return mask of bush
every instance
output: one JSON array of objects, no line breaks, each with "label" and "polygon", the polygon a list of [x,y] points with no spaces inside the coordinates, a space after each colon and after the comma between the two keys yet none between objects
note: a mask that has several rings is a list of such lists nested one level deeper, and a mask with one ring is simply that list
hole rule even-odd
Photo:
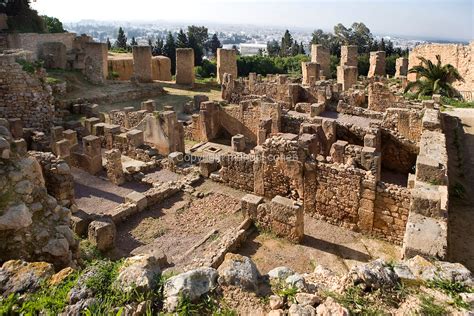
[{"label": "bush", "polygon": [[47,32],[46,24],[42,17],[38,15],[37,11],[29,9],[24,9],[17,14],[12,16],[8,16],[8,26],[10,31],[14,31],[22,33],[43,33]]},{"label": "bush", "polygon": [[22,66],[22,70],[31,74],[33,74],[37,71],[42,68],[43,64],[42,61],[38,61],[30,62],[24,59],[19,59],[15,61]]},{"label": "bush", "polygon": [[217,71],[217,65],[215,61],[205,60],[204,59],[201,66],[199,66],[195,67],[195,72],[197,77],[200,78],[207,78],[216,77]]},{"label": "bush", "polygon": [[311,60],[307,55],[300,55],[288,57],[281,57],[259,56],[239,56],[237,60],[238,68],[238,75],[245,77],[249,75],[252,72],[265,76],[268,74],[280,74],[301,75],[301,62]]}]

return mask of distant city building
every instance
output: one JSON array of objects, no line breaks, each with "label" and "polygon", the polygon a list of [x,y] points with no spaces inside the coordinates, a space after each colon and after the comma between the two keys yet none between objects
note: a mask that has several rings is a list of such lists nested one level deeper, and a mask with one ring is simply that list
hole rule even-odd
[{"label": "distant city building", "polygon": [[267,54],[266,48],[267,50],[267,45],[265,44],[245,43],[243,43],[239,45],[239,50],[241,55],[244,56],[251,56],[256,55],[261,51],[263,55]]}]

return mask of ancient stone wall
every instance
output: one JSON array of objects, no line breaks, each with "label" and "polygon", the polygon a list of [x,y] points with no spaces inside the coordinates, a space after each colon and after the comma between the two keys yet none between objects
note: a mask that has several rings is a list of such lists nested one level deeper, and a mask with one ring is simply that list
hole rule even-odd
[{"label": "ancient stone wall", "polygon": [[[0,141],[2,145],[0,171],[0,262],[12,259],[21,259],[31,261],[45,261],[53,263],[58,267],[63,267],[70,264],[73,252],[77,244],[70,226],[71,211],[67,208],[60,205],[55,198],[48,194],[40,165],[36,159],[26,154],[26,146],[20,154],[18,144],[11,142],[11,136],[3,132]],[[7,143],[9,148],[4,148]]]},{"label": "ancient stone wall", "polygon": [[115,74],[119,76],[113,79],[122,80],[130,80],[133,75],[133,57],[125,57],[117,56],[111,57],[109,56],[108,60],[108,64],[109,74],[115,73]]},{"label": "ancient stone wall", "polygon": [[41,56],[42,45],[46,43],[62,43],[65,47],[68,52],[74,48],[74,40],[76,37],[75,33],[67,33],[46,33],[42,34],[38,33],[12,33],[8,34],[7,41],[9,49],[19,49],[28,50],[33,52],[33,60],[38,60]]},{"label": "ancient stone wall", "polygon": [[362,184],[366,172],[362,170],[342,165],[332,164],[313,164],[311,169],[306,168],[305,177],[305,194],[304,198],[305,212],[334,224],[343,226],[351,229],[355,229],[358,221],[358,211],[360,204],[362,189]]},{"label": "ancient stone wall", "polygon": [[384,82],[370,82],[368,86],[368,109],[373,111],[384,112],[389,108],[403,108],[408,107],[408,102],[404,99],[402,95],[395,95]]},{"label": "ancient stone wall", "polygon": [[43,69],[38,69],[34,74],[24,71],[21,65],[15,60],[24,59],[29,60],[30,53],[22,51],[5,51],[0,57],[0,116],[8,119],[17,118],[21,119],[24,127],[39,129],[48,133],[54,118],[54,107],[52,104],[52,96],[50,87],[45,82],[46,76]]},{"label": "ancient stone wall", "polygon": [[254,192],[254,160],[252,156],[247,154],[241,153],[230,153],[220,157],[220,162],[222,167],[219,172],[222,180],[231,187],[248,192]]},{"label": "ancient stone wall", "polygon": [[224,73],[231,74],[233,78],[237,78],[238,73],[237,70],[237,54],[236,50],[232,49],[227,49],[217,48],[217,82],[221,84],[223,77]]},{"label": "ancient stone wall", "polygon": [[410,192],[408,188],[386,183],[380,182],[377,185],[377,189],[374,207],[373,234],[394,243],[401,244],[403,240],[407,222],[410,204]]},{"label": "ancient stone wall", "polygon": [[395,74],[395,78],[399,78],[402,76],[407,76],[408,72],[408,58],[404,57],[400,57],[396,59],[396,63],[395,68],[396,70]]},{"label": "ancient stone wall", "polygon": [[[460,91],[470,91],[472,95],[474,88],[474,42],[472,42],[468,45],[450,44],[426,44],[415,47],[409,54],[409,70],[420,63],[418,57],[423,57],[432,61],[432,62],[436,62],[436,55],[440,55],[442,64],[450,64],[457,68],[460,74],[464,78],[464,82],[457,81],[452,84]],[[416,74],[408,74],[408,80],[412,81],[416,80]]]}]

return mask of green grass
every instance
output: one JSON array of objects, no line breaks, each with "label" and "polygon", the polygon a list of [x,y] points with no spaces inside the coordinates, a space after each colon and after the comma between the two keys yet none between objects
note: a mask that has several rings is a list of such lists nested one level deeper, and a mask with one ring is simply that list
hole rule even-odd
[{"label": "green grass", "polygon": [[419,308],[419,313],[424,316],[437,316],[446,315],[447,313],[446,306],[435,303],[435,301],[434,297],[430,296],[423,295],[419,297],[421,302]]},{"label": "green grass", "polygon": [[40,289],[24,298],[20,298],[19,294],[12,294],[6,298],[0,297],[0,315],[38,315],[42,313],[46,315],[56,315],[60,313],[67,304],[67,295],[71,289],[77,282],[79,273],[75,272],[69,276],[58,285],[52,286],[45,282],[41,285]]},{"label": "green grass", "polygon": [[459,308],[469,309],[470,305],[466,302],[461,299],[460,293],[474,293],[474,289],[460,282],[455,282],[450,280],[439,278],[434,279],[427,282],[428,287],[438,290],[450,296],[453,300],[451,303],[454,307]]},{"label": "green grass", "polygon": [[50,76],[46,77],[46,83],[50,84],[51,85],[62,83],[62,80],[58,79],[59,78],[49,77]]},{"label": "green grass", "polygon": [[457,108],[474,108],[474,101],[465,101],[453,98],[444,97],[444,95],[441,99],[443,105],[448,105]]}]

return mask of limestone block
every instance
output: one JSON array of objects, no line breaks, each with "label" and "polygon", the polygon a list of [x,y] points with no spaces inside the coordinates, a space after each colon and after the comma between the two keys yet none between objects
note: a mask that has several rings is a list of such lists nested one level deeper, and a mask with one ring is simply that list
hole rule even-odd
[{"label": "limestone block", "polygon": [[410,212],[407,223],[403,242],[402,255],[404,259],[408,259],[418,255],[429,258],[433,257],[441,260],[446,259],[447,253],[447,244],[448,240],[447,229],[447,220],[428,217],[412,212]]},{"label": "limestone block", "polygon": [[100,119],[95,117],[91,117],[93,118],[89,118],[85,119],[84,124],[84,126],[89,134],[94,135],[95,135],[93,127],[97,124],[101,123]]},{"label": "limestone block", "polygon": [[183,162],[183,158],[184,156],[182,152],[173,152],[168,155],[168,160],[174,165],[178,165]]},{"label": "limestone block", "polygon": [[346,66],[357,67],[358,63],[358,47],[355,45],[344,46],[346,45],[342,46],[341,47],[341,58],[340,65],[342,66]]},{"label": "limestone block", "polygon": [[255,220],[257,219],[257,211],[258,205],[260,205],[264,201],[262,197],[251,194],[246,194],[241,200],[241,210],[243,215],[252,219]]},{"label": "limestone block", "polygon": [[143,131],[135,129],[132,129],[126,133],[129,144],[133,146],[134,147],[138,147],[144,144],[144,138]]},{"label": "limestone block", "polygon": [[332,159],[333,162],[338,163],[344,163],[344,159],[345,149],[349,142],[345,141],[339,140],[332,144],[330,151],[330,155]]},{"label": "limestone block", "polygon": [[114,248],[115,246],[116,232],[116,228],[114,223],[110,220],[103,219],[105,220],[99,220],[93,221],[89,224],[88,231],[88,239],[91,243],[91,244],[96,246],[98,250],[102,251],[106,251]]},{"label": "limestone block", "polygon": [[375,52],[370,52],[369,67],[368,78],[370,78],[376,76],[385,76],[386,72],[385,65],[386,55],[385,51],[377,51]]},{"label": "limestone block", "polygon": [[152,100],[148,100],[141,103],[141,109],[151,113],[155,111],[156,110],[156,106],[154,101]]},{"label": "limestone block", "polygon": [[234,135],[231,139],[231,146],[234,152],[241,152],[245,151],[246,145],[245,139],[244,135],[240,134],[236,134],[238,135]]},{"label": "limestone block", "polygon": [[420,214],[428,217],[432,217],[441,218],[445,216],[444,212],[441,208],[441,198],[439,192],[436,188],[431,188],[429,186],[425,187],[417,187],[412,190],[410,206],[410,212]]},{"label": "limestone block", "polygon": [[202,159],[199,164],[200,168],[200,174],[205,177],[208,178],[209,178],[212,173],[218,170],[219,166],[218,162],[211,158],[207,157],[203,159]]},{"label": "limestone block", "polygon": [[12,134],[13,139],[18,139],[23,137],[23,123],[21,119],[17,118],[12,118],[8,120],[10,128],[11,136]]},{"label": "limestone block", "polygon": [[152,55],[150,46],[133,46],[132,48],[133,58],[134,78],[137,82],[146,83],[153,81],[152,68]]},{"label": "limestone block", "polygon": [[222,83],[224,73],[231,74],[233,78],[237,78],[238,74],[237,69],[237,51],[233,49],[229,49],[217,48],[217,82]]},{"label": "limestone block", "polygon": [[311,104],[310,110],[311,108],[310,116],[313,117],[318,116],[325,111],[325,103],[321,102],[319,103]]},{"label": "limestone block", "polygon": [[433,157],[428,157],[424,155],[418,155],[416,163],[416,180],[426,182],[437,185],[445,184],[447,180],[446,177],[447,173],[446,166],[442,164],[437,160]]},{"label": "limestone block", "polygon": [[399,78],[402,76],[407,76],[408,72],[408,58],[404,57],[400,57],[396,59],[395,70],[396,68],[395,77],[395,78]]},{"label": "limestone block", "polygon": [[358,70],[356,66],[338,66],[337,69],[337,83],[342,85],[342,91],[346,91],[351,88],[355,83],[356,85],[358,74]]},{"label": "limestone block", "polygon": [[195,80],[194,67],[194,50],[191,48],[176,48],[176,83],[186,85],[193,85]]},{"label": "limestone block", "polygon": [[77,147],[78,144],[77,133],[75,130],[68,129],[63,132],[63,138],[69,141],[69,143],[71,147],[71,149]]},{"label": "limestone block", "polygon": [[27,153],[27,145],[26,141],[22,138],[23,139],[18,139],[13,141],[12,144],[13,149],[14,147],[14,151],[17,155],[21,156],[25,156]]},{"label": "limestone block", "polygon": [[143,210],[148,206],[147,199],[145,195],[139,192],[132,192],[125,197],[125,202],[135,204],[137,207],[138,211],[142,211]]},{"label": "limestone block", "polygon": [[194,104],[193,110],[195,111],[200,110],[201,103],[208,101],[209,101],[209,97],[205,95],[195,95],[193,98],[193,106]]},{"label": "limestone block", "polygon": [[311,61],[320,65],[320,76],[322,75],[329,79],[331,74],[330,69],[330,55],[329,50],[322,45],[320,44],[313,44],[311,47]]},{"label": "limestone block", "polygon": [[71,227],[74,233],[81,237],[85,237],[88,232],[88,227],[91,221],[90,215],[80,209],[71,216]]},{"label": "limestone block", "polygon": [[314,83],[315,81],[319,80],[320,65],[316,63],[312,62],[302,62],[301,66],[302,68],[302,74],[303,78],[302,80],[302,84],[309,85],[310,83]]},{"label": "limestone block", "polygon": [[153,57],[152,58],[152,68],[153,80],[166,81],[171,81],[172,79],[171,68],[171,60],[169,57],[163,56],[155,56]]},{"label": "limestone block", "polygon": [[433,109],[434,105],[434,101],[430,100],[426,100],[422,102],[430,101],[429,102],[422,104],[426,107],[422,120],[422,124],[423,130],[436,131],[440,131],[441,133],[441,123],[438,110]]}]

